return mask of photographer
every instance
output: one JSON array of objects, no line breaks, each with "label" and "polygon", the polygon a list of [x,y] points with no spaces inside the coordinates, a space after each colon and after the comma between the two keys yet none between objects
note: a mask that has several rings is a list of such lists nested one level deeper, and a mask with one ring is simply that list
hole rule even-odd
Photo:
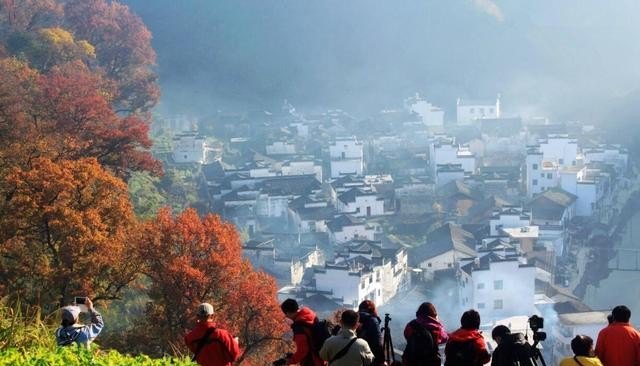
[{"label": "photographer", "polygon": [[526,341],[522,333],[516,333],[512,334],[507,326],[503,325],[497,325],[492,331],[492,338],[498,345],[492,355],[491,366],[510,366],[514,365],[527,366],[537,366],[533,358],[531,346]]},{"label": "photographer", "polygon": [[87,297],[84,301],[91,318],[91,324],[85,325],[79,323],[79,316],[81,312],[80,306],[72,305],[62,308],[62,317],[61,326],[55,331],[56,341],[59,346],[66,346],[75,343],[82,346],[89,347],[91,342],[99,335],[104,325],[103,319],[100,313],[94,309],[92,301]]}]

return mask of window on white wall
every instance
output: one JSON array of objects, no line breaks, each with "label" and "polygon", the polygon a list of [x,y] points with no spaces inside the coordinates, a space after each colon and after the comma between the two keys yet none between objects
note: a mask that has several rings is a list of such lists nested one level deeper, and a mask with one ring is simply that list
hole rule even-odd
[{"label": "window on white wall", "polygon": [[485,304],[483,303],[478,303],[477,306],[478,309],[483,309],[485,308]]},{"label": "window on white wall", "polygon": [[498,300],[494,300],[494,310],[499,310],[503,309],[503,300],[499,299]]},{"label": "window on white wall", "polygon": [[485,286],[484,283],[478,283],[477,285],[477,289],[484,289]]},{"label": "window on white wall", "polygon": [[494,290],[502,290],[503,288],[503,280],[495,280],[494,283]]}]

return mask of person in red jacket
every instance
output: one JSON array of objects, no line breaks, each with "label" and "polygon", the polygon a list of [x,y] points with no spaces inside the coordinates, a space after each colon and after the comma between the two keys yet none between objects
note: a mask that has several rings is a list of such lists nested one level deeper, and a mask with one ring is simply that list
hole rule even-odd
[{"label": "person in red jacket", "polygon": [[604,366],[636,366],[640,365],[640,333],[630,325],[629,321],[631,316],[631,312],[628,307],[621,305],[615,307],[612,312],[612,322],[606,327],[601,330],[598,335],[595,352],[598,357]]},{"label": "person in red jacket", "polygon": [[227,330],[216,328],[213,319],[214,310],[212,305],[208,303],[203,303],[198,306],[196,325],[185,337],[185,342],[188,347],[194,354],[192,360],[203,366],[230,366],[232,362],[236,361],[240,354],[238,342]]},{"label": "person in red jacket", "polygon": [[292,328],[294,335],[294,342],[296,346],[296,352],[284,359],[278,360],[273,364],[299,364],[303,366],[322,366],[326,364],[319,355],[319,350],[313,349],[313,341],[311,338],[311,328],[318,320],[315,313],[310,309],[306,307],[299,307],[298,303],[293,299],[286,299],[281,305],[281,309],[287,318],[293,321]]},{"label": "person in red jacket", "polygon": [[461,328],[450,334],[449,339],[445,347],[445,366],[480,366],[489,362],[491,358],[481,332],[479,331],[480,323],[480,314],[475,310],[469,310],[464,312],[461,318]]}]

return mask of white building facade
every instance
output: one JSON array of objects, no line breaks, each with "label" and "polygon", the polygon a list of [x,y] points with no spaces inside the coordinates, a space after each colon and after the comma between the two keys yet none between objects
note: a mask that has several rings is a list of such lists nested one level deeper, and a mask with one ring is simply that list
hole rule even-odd
[{"label": "white building facade", "polygon": [[470,125],[475,121],[480,119],[489,118],[493,119],[500,118],[501,114],[500,107],[500,97],[498,96],[495,101],[483,100],[468,100],[459,98],[457,101],[457,121],[458,125]]},{"label": "white building facade", "polygon": [[358,141],[354,136],[350,138],[338,138],[329,146],[331,177],[336,178],[346,174],[363,175],[364,166],[363,143]]}]

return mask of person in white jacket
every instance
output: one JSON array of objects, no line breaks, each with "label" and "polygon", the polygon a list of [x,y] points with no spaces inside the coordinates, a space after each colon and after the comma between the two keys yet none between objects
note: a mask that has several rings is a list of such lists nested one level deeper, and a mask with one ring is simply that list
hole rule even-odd
[{"label": "person in white jacket", "polygon": [[327,339],[324,343],[320,351],[320,356],[323,360],[327,361],[329,366],[368,366],[373,362],[374,356],[367,342],[363,339],[357,338],[356,333],[359,317],[358,313],[352,310],[345,310],[341,316],[341,329],[338,334]]}]

